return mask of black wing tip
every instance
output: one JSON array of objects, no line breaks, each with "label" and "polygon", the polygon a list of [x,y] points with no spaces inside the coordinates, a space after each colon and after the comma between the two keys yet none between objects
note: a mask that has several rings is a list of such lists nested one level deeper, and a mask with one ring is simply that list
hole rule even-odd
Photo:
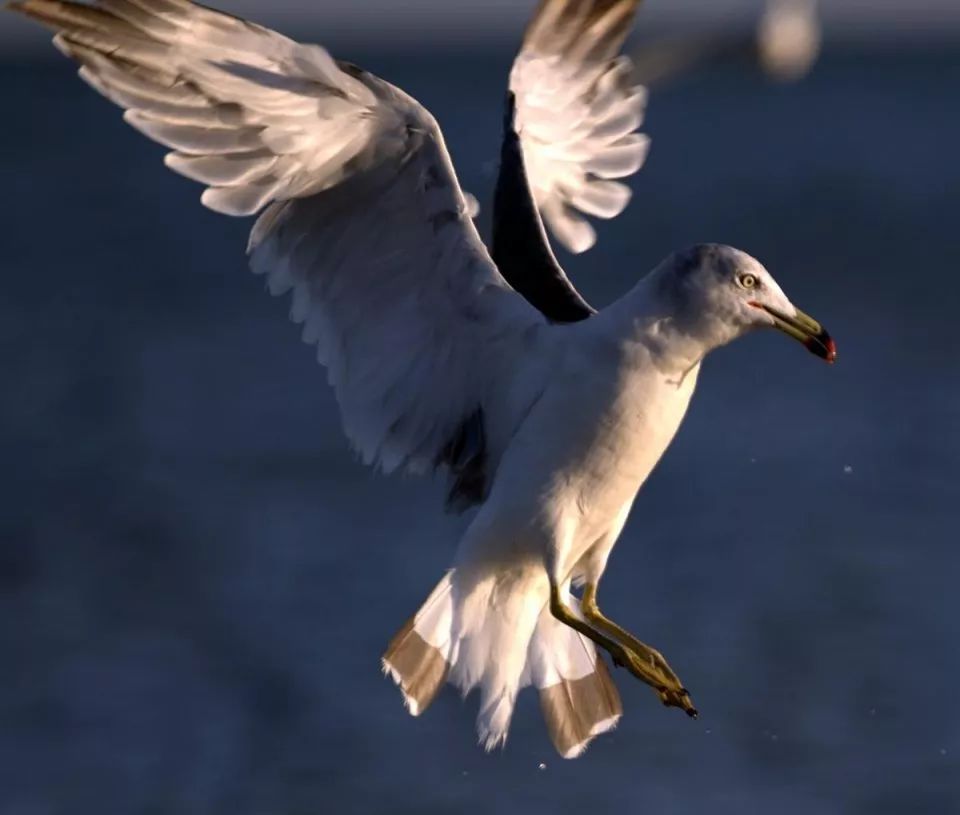
[{"label": "black wing tip", "polygon": [[512,90],[508,90],[505,97],[503,123],[503,128],[505,136],[516,135],[516,93]]}]

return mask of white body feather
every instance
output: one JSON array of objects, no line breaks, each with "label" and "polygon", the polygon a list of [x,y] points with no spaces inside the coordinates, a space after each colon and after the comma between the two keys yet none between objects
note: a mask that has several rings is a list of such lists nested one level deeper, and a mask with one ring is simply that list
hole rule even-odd
[{"label": "white body feather", "polygon": [[[457,604],[451,680],[465,691],[481,686],[480,736],[488,747],[505,739],[516,691],[535,680],[546,664],[528,657],[541,652],[542,643],[531,639],[538,620],[549,616],[550,577],[567,590],[573,580],[599,580],[637,492],[674,437],[694,392],[700,360],[675,355],[655,300],[648,297],[652,282],[649,277],[631,296],[631,308],[604,312],[596,319],[556,333],[563,349],[556,355],[548,384],[502,457],[491,494],[466,533],[457,553],[453,595]],[[568,659],[571,651],[552,641],[549,651]],[[569,640],[593,656],[593,645],[576,636]],[[636,320],[647,309],[650,320]]]}]

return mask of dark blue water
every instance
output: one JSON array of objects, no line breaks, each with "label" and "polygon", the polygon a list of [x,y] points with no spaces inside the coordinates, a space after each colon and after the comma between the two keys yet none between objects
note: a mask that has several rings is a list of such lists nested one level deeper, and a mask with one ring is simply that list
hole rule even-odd
[{"label": "dark blue water", "polygon": [[[382,647],[447,567],[463,521],[441,516],[436,484],[374,476],[356,464],[338,430],[333,399],[311,353],[244,265],[245,224],[201,209],[198,188],[162,169],[161,151],[134,133],[61,62],[0,65],[5,117],[0,133],[3,232],[0,325],[4,387],[0,399],[0,811],[5,815],[416,813],[610,812],[943,815],[960,812],[960,535],[960,228],[960,51],[910,54],[830,53],[811,79],[795,87],[768,86],[745,66],[717,67],[653,96],[648,121],[655,146],[626,216],[601,228],[601,247],[567,265],[592,300],[607,303],[673,248],[707,239],[740,245],[762,259],[796,302],[825,323],[837,338],[841,360],[831,369],[777,335],[756,335],[708,360],[688,422],[640,498],[602,586],[606,611],[665,652],[694,694],[703,717],[693,723],[618,672],[626,713],[620,727],[573,763],[553,755],[532,692],[523,697],[506,751],[487,757],[474,744],[475,703],[447,691],[422,719],[410,719],[377,666]],[[490,191],[508,49],[465,55],[347,54],[405,86],[438,113],[466,186],[483,199]]]}]

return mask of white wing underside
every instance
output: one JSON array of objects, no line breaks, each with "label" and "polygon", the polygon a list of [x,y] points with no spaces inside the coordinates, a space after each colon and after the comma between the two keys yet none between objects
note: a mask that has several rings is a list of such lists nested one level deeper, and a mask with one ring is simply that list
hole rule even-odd
[{"label": "white wing underside", "polygon": [[482,410],[490,456],[495,460],[536,394],[536,377],[517,378],[516,368],[532,358],[527,346],[538,339],[544,321],[501,277],[476,232],[435,120],[418,102],[377,77],[334,61],[323,48],[299,44],[274,32],[182,0],[102,0],[94,5],[28,0],[18,8],[57,30],[56,45],[81,63],[83,79],[126,110],[125,120],[171,150],[166,165],[208,187],[201,198],[209,208],[231,215],[251,215],[267,207],[252,231],[249,248],[253,270],[266,276],[272,294],[292,293],[291,319],[304,325],[304,340],[316,345],[337,395],[346,432],[367,463],[419,471],[435,468],[466,419]]},{"label": "white wing underside", "polygon": [[516,126],[522,142],[528,180],[541,215],[556,239],[572,252],[584,252],[595,244],[597,234],[584,215],[607,219],[618,216],[630,201],[631,189],[617,180],[636,174],[644,162],[650,145],[647,137],[635,132],[643,122],[647,96],[645,88],[632,82],[633,66],[628,57],[618,55],[639,2],[635,0],[543,0],[528,30],[522,48],[512,68],[509,87],[516,97]]}]

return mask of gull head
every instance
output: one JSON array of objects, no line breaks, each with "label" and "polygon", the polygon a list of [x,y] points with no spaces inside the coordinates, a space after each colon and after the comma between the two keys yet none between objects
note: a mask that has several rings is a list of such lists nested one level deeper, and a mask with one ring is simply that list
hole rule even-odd
[{"label": "gull head", "polygon": [[675,318],[690,333],[696,335],[710,347],[720,346],[755,328],[776,328],[801,343],[812,353],[829,363],[836,360],[835,342],[821,324],[794,306],[770,274],[759,261],[738,249],[718,244],[701,244],[674,254],[661,266],[659,278],[662,293],[671,301]]}]

